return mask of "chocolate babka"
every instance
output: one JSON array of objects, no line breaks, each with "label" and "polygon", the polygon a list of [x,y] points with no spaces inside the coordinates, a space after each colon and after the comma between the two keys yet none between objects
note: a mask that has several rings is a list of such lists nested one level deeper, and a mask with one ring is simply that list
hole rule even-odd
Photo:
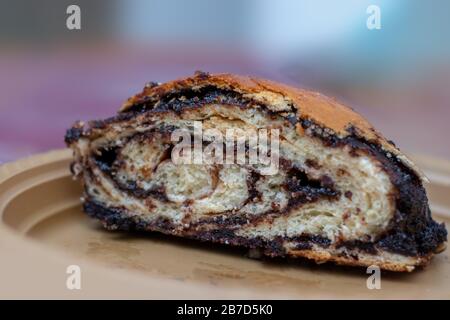
[{"label": "chocolate babka", "polygon": [[109,229],[156,231],[171,235],[236,246],[243,246],[267,256],[305,257],[320,263],[330,261],[340,264],[358,266],[376,265],[383,269],[395,271],[411,271],[428,263],[433,255],[444,249],[447,235],[446,227],[432,219],[423,182],[427,179],[412,162],[359,115],[347,107],[321,94],[295,88],[265,80],[227,74],[213,75],[197,71],[195,76],[163,84],[150,83],[138,94],[126,101],[116,116],[103,120],[76,123],[66,132],[65,141],[75,153],[71,169],[74,176],[81,178],[84,186],[83,205],[85,213],[99,220]]}]

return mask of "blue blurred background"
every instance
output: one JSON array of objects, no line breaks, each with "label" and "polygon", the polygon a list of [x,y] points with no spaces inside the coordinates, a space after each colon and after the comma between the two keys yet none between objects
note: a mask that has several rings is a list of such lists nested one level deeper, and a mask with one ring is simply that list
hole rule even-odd
[{"label": "blue blurred background", "polygon": [[[5,162],[37,152],[62,147],[64,131],[76,120],[111,116],[127,97],[137,92],[149,81],[164,81],[189,75],[198,69],[211,72],[231,72],[260,76],[320,91],[336,97],[356,109],[408,153],[418,153],[450,159],[449,121],[450,117],[450,0],[371,0],[227,0],[222,1],[200,0],[73,0],[9,1],[1,0],[0,13],[0,161]],[[68,30],[66,26],[66,7],[76,3],[81,9],[81,30]],[[366,11],[369,5],[378,5],[381,11],[381,30],[369,30],[366,25],[369,15]]]}]

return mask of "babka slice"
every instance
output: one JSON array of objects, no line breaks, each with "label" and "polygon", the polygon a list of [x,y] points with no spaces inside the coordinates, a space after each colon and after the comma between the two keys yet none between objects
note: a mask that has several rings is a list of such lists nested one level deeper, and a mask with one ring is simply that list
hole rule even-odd
[{"label": "babka slice", "polygon": [[109,229],[156,231],[177,236],[249,248],[270,256],[304,257],[319,262],[333,261],[339,264],[359,266],[377,265],[383,269],[395,271],[411,271],[417,266],[426,265],[434,254],[444,250],[447,233],[445,227],[432,219],[423,182],[425,178],[410,160],[360,116],[349,108],[318,93],[294,88],[265,80],[227,74],[212,75],[198,71],[195,76],[163,84],[151,83],[125,103],[116,116],[101,121],[78,122],[66,132],[65,142],[75,152],[71,172],[84,183],[84,212],[100,220]]}]

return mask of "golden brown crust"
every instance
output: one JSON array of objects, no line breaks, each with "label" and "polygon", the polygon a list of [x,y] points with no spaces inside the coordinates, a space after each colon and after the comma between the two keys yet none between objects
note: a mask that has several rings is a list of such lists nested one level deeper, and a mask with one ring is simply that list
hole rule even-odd
[{"label": "golden brown crust", "polygon": [[[396,272],[412,272],[418,267],[423,267],[427,265],[432,258],[432,254],[425,256],[410,257],[391,254],[390,259],[384,258],[381,253],[376,256],[362,253],[358,253],[358,258],[356,259],[344,256],[337,255],[329,252],[325,249],[321,250],[314,249],[316,250],[289,250],[288,252],[289,256],[306,258],[314,261],[318,264],[328,262],[332,262],[340,265],[362,267],[377,266],[381,269]],[[399,260],[395,262],[394,256],[396,256]]]},{"label": "golden brown crust", "polygon": [[[331,98],[317,92],[297,88],[267,80],[252,77],[229,74],[212,74],[197,72],[194,76],[172,81],[158,85],[145,87],[142,92],[128,99],[121,108],[119,112],[124,112],[134,105],[142,102],[149,98],[157,99],[169,93],[188,88],[199,88],[212,85],[220,89],[226,89],[250,96],[271,105],[279,106],[281,101],[294,107],[298,118],[311,120],[323,128],[329,128],[342,138],[351,134],[348,128],[353,128],[359,136],[368,141],[378,144],[387,152],[391,153],[412,170],[423,180],[428,181],[421,171],[398,149],[385,138],[365,119],[349,107],[342,104]],[[299,135],[302,129],[299,127]]]}]

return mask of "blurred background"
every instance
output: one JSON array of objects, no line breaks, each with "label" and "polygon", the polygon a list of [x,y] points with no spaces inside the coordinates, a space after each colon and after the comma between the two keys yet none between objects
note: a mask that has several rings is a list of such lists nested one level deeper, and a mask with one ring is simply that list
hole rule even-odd
[{"label": "blurred background", "polygon": [[[450,1],[444,0],[340,0],[146,0],[39,0],[0,0],[0,163],[46,150],[64,147],[63,138],[66,129],[76,120],[89,120],[113,115],[127,97],[139,91],[147,81],[165,81],[193,74],[195,70],[214,72],[231,72],[264,77],[320,91],[335,97],[361,113],[406,152],[450,159],[450,40]],[[76,3],[81,9],[81,30],[70,30],[66,27],[67,7]],[[368,30],[366,22],[370,15],[366,11],[370,5],[378,5],[381,13],[381,29]]]}]

